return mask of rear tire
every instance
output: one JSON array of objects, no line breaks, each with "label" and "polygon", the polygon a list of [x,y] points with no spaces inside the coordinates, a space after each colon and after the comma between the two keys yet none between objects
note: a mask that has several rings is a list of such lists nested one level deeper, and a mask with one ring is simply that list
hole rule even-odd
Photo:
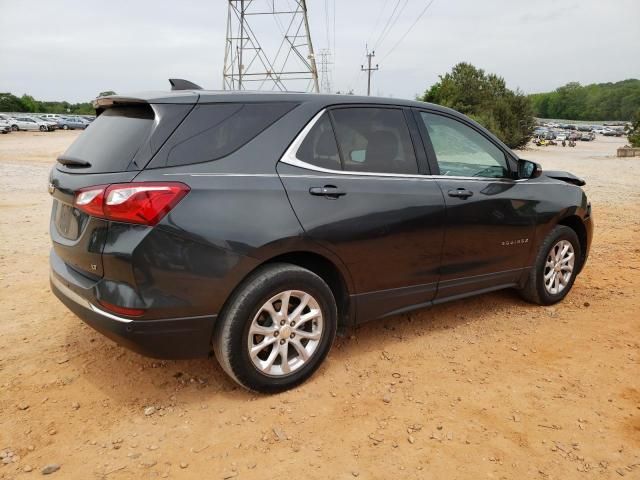
[{"label": "rear tire", "polygon": [[19,131],[19,127],[16,125],[12,125],[11,127],[12,131]]},{"label": "rear tire", "polygon": [[47,131],[47,127],[45,126],[40,126],[39,129],[42,133],[43,132]]},{"label": "rear tire", "polygon": [[337,306],[331,290],[321,277],[306,269],[286,263],[274,263],[262,267],[248,277],[230,298],[216,323],[213,339],[213,344],[215,355],[224,371],[239,384],[248,389],[265,393],[275,393],[290,389],[304,382],[316,371],[330,350],[336,334],[337,324]]},{"label": "rear tire", "polygon": [[574,230],[566,226],[558,225],[548,234],[538,251],[534,265],[530,271],[526,285],[520,291],[520,295],[527,301],[541,305],[551,305],[563,300],[572,288],[577,274],[580,270],[581,254],[581,247],[577,235]]},{"label": "rear tire", "polygon": [[68,125],[63,125],[63,127],[61,127],[65,130],[68,130],[69,129]]}]

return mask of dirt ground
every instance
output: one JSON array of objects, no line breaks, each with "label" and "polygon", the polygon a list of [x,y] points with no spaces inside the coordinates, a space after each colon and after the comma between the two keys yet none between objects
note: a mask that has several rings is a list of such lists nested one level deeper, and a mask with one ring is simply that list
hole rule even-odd
[{"label": "dirt ground", "polygon": [[596,234],[589,262],[566,301],[553,307],[530,306],[511,291],[499,292],[365,325],[339,339],[319,373],[297,390],[270,397],[248,393],[227,379],[214,360],[156,361],[127,351],[87,327],[51,294],[48,285],[48,221],[50,202],[46,189],[48,172],[57,156],[77,136],[76,132],[31,133],[19,132],[0,137],[0,479],[39,477],[44,466],[56,463],[60,468],[52,477],[77,479],[200,478],[423,479],[503,479],[640,478],[640,159],[617,159],[612,155],[624,139],[598,137],[594,142],[579,142],[577,148],[541,147],[522,152],[523,157],[542,162],[543,168],[568,170],[587,179],[596,225]]}]

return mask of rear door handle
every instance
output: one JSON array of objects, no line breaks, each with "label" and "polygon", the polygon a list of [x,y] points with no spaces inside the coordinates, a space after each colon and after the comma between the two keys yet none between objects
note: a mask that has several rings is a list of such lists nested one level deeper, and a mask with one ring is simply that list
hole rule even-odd
[{"label": "rear door handle", "polygon": [[449,190],[447,194],[451,197],[455,197],[465,199],[472,196],[473,192],[469,190],[463,188],[459,188],[455,190]]},{"label": "rear door handle", "polygon": [[326,185],[322,187],[312,187],[308,190],[310,194],[316,196],[323,196],[329,198],[335,199],[341,196],[347,195],[345,191],[335,186],[331,185]]}]

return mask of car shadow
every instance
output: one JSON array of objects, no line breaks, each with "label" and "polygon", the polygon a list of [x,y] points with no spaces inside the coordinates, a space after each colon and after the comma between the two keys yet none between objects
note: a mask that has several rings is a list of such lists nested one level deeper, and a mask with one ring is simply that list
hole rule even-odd
[{"label": "car shadow", "polygon": [[[164,402],[170,397],[179,395],[181,404],[202,404],[218,397],[246,401],[262,395],[242,389],[225,374],[212,354],[207,358],[191,360],[159,360],[145,357],[120,346],[84,324],[69,312],[71,328],[66,332],[70,366],[77,372],[77,380],[86,381],[99,390],[115,404],[125,406],[137,401],[153,405]],[[326,362],[306,385],[310,384],[318,377],[330,377],[335,366],[355,357],[371,355],[371,351],[383,352],[401,349],[406,338],[418,331],[425,336],[443,330],[454,330],[461,325],[484,321],[494,313],[516,308],[542,308],[523,302],[514,291],[504,290],[419,310],[409,313],[372,321],[357,327],[348,328],[345,334],[338,337]]]}]

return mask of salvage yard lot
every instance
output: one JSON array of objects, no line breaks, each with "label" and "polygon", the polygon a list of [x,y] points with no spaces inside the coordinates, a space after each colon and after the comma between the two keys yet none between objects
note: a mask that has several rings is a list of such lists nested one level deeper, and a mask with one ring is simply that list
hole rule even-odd
[{"label": "salvage yard lot", "polygon": [[338,340],[325,363],[311,380],[294,391],[272,396],[250,394],[232,383],[213,360],[157,361],[129,352],[84,325],[51,294],[48,284],[48,224],[50,201],[45,187],[52,162],[80,132],[29,133],[19,132],[0,137],[0,453],[0,479],[36,477],[47,463],[61,466],[52,478],[229,478],[248,479],[283,476],[313,478],[541,478],[640,478],[640,159],[618,159],[613,156],[626,139],[598,136],[595,142],[579,142],[575,148],[533,147],[520,156],[543,163],[543,169],[568,170],[586,179],[596,226],[590,261],[565,301],[552,307],[531,306],[509,291],[494,293],[364,325]]}]

